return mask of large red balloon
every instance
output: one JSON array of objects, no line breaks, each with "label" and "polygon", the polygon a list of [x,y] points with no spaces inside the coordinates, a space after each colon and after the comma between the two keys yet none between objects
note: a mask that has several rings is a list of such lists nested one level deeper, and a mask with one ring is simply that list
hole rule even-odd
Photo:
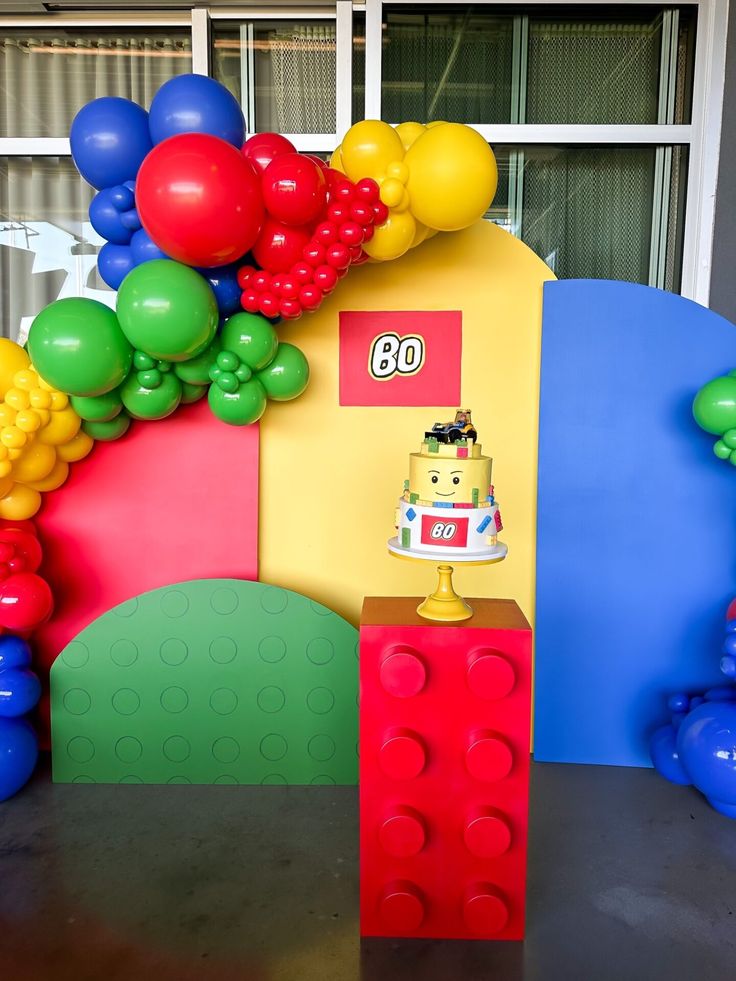
[{"label": "large red balloon", "polygon": [[314,162],[304,155],[295,152],[278,156],[269,164],[262,176],[263,199],[266,209],[271,216],[289,225],[303,225],[322,215],[326,206],[327,194],[327,185],[323,171]]},{"label": "large red balloon", "polygon": [[277,133],[266,132],[253,135],[243,144],[242,153],[251,163],[260,175],[275,157],[287,153],[295,153],[297,148],[285,137]]},{"label": "large red balloon", "polygon": [[251,248],[259,233],[264,216],[259,180],[252,166],[235,147],[215,136],[194,133],[173,136],[154,147],[143,161],[136,180],[136,205],[143,227],[156,245],[172,259],[197,267],[215,267],[235,261]]},{"label": "large red balloon", "polygon": [[50,588],[44,579],[33,573],[24,572],[10,577],[0,584],[0,625],[12,631],[29,631],[35,629],[49,617],[53,609],[53,598]]},{"label": "large red balloon", "polygon": [[271,218],[267,217],[264,222],[262,230],[252,250],[253,257],[261,268],[271,273],[277,273],[289,271],[294,264],[302,260],[302,253],[305,246],[310,240],[310,233],[308,229],[284,224]]}]

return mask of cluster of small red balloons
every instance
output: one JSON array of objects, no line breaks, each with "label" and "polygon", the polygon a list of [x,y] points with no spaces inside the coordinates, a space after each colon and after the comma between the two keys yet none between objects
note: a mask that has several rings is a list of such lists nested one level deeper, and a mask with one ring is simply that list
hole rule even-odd
[{"label": "cluster of small red balloons", "polygon": [[49,585],[37,572],[42,560],[42,551],[32,521],[9,522],[4,520],[0,525],[0,635],[6,631],[25,634],[34,630],[49,618],[53,610],[53,597]]},{"label": "cluster of small red balloons", "polygon": [[379,198],[379,186],[373,179],[364,179],[355,184],[314,156],[298,153],[287,139],[277,134],[268,133],[253,136],[244,144],[242,152],[261,176],[262,197],[266,213],[260,233],[252,249],[253,263],[239,269],[238,280],[243,292],[241,301],[245,311],[293,320],[306,311],[314,311],[353,265],[363,264],[368,258],[361,246],[372,238],[374,225],[384,223],[389,211]]}]

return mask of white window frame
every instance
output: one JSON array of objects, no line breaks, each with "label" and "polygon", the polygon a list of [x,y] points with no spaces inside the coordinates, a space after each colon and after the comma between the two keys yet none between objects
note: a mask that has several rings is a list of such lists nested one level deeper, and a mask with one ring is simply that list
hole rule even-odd
[{"label": "white window frame", "polygon": [[[680,294],[707,306],[710,292],[716,190],[721,129],[728,20],[728,0],[694,0],[688,5],[697,7],[697,19],[691,124],[608,125],[480,124],[472,126],[492,145],[510,144],[515,145],[684,145],[689,149]],[[365,118],[381,119],[381,76],[382,26],[384,6],[415,6],[420,9],[455,6],[466,7],[469,0],[366,0],[363,4],[354,3],[354,9],[366,10],[366,41]],[[612,6],[605,0],[542,0],[535,5],[578,6],[587,9]],[[519,0],[491,0],[492,7],[519,6]],[[636,6],[667,7],[667,0],[644,0]]]},{"label": "white window frame", "polygon": [[[686,145],[689,151],[681,287],[681,294],[707,306],[710,291],[715,203],[723,101],[728,12],[728,0],[692,0],[691,5],[697,7],[697,23],[691,123],[686,125],[552,125],[524,124],[474,125],[475,129],[491,144],[618,145]],[[283,19],[302,20],[328,19],[336,22],[336,133],[324,134],[289,134],[298,149],[304,152],[331,152],[351,125],[353,10],[365,12],[365,118],[381,118],[381,67],[383,0],[335,0],[330,4],[216,6],[198,7],[187,13],[141,12],[0,17],[0,28],[109,27],[146,28],[187,27],[191,30],[193,71],[209,75],[211,64],[210,34],[212,21],[265,20]],[[70,156],[69,138],[28,138],[0,137],[0,156]],[[401,0],[401,5],[426,9],[435,6],[467,6],[468,0]],[[603,0],[563,0],[564,5],[586,8],[611,6]],[[665,6],[667,0],[637,0],[637,6]],[[518,6],[518,0],[494,0],[492,6]],[[560,0],[540,0],[543,5],[560,6]]]}]

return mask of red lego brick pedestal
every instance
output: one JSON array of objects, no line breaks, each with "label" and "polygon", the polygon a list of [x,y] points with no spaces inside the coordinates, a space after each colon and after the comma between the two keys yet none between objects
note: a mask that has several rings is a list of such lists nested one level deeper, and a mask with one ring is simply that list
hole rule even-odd
[{"label": "red lego brick pedestal", "polygon": [[474,616],[461,624],[430,623],[416,615],[419,598],[366,598],[362,612],[360,636],[360,774],[361,934],[376,936],[514,940],[523,938],[527,841],[531,675],[531,628],[514,601],[471,599]]}]

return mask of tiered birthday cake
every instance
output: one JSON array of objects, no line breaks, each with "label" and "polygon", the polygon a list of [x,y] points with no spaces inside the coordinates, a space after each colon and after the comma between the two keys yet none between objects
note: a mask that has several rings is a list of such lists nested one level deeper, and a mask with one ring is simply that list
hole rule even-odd
[{"label": "tiered birthday cake", "polygon": [[426,435],[419,452],[410,454],[410,469],[396,513],[397,536],[389,541],[389,550],[395,554],[451,562],[484,562],[498,560],[506,555],[507,547],[496,538],[503,526],[492,483],[492,458],[483,456],[468,410],[458,412],[453,423],[437,423]]}]

